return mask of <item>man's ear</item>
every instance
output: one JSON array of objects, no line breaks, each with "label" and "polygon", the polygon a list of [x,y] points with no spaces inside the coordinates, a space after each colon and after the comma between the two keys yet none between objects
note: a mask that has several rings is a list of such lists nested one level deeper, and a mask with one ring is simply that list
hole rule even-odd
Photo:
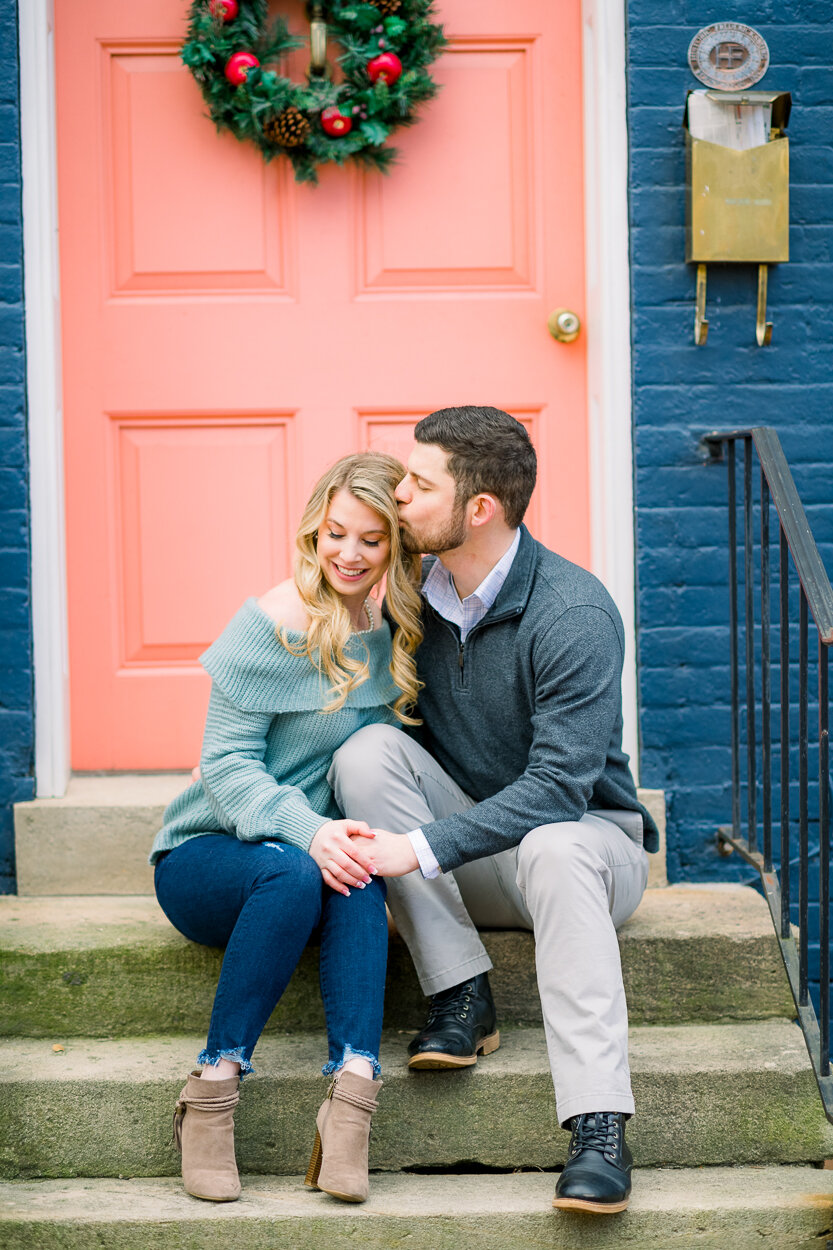
[{"label": "man's ear", "polygon": [[479,527],[489,523],[502,509],[494,496],[484,493],[478,493],[469,502],[469,516],[472,526]]}]

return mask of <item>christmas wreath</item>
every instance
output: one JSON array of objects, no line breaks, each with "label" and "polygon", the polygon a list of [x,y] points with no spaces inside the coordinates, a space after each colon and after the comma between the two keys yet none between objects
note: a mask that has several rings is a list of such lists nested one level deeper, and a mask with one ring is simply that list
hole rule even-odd
[{"label": "christmas wreath", "polygon": [[[194,0],[190,9],[187,41],[182,48],[182,59],[198,83],[218,129],[229,129],[237,138],[255,143],[267,160],[284,154],[292,161],[297,182],[317,182],[317,167],[331,161],[342,164],[350,158],[385,172],[396,157],[396,149],[384,145],[393,129],[416,122],[416,107],[438,91],[427,69],[446,42],[441,26],[432,20],[433,0],[336,0],[306,5],[310,19],[311,61],[306,81],[298,84],[279,72],[280,58],[307,41],[291,34],[283,17],[268,25],[266,0]],[[339,46],[340,81],[335,81],[327,64],[326,45],[329,38]]]}]

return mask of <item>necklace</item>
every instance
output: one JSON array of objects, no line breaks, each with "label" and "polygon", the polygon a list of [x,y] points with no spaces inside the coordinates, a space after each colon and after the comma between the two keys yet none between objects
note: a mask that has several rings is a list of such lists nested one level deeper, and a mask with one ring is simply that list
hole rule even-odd
[{"label": "necklace", "polygon": [[371,601],[369,597],[367,597],[362,606],[368,621],[368,627],[362,630],[356,630],[356,634],[367,634],[373,631],[374,627],[374,620],[371,608]]}]

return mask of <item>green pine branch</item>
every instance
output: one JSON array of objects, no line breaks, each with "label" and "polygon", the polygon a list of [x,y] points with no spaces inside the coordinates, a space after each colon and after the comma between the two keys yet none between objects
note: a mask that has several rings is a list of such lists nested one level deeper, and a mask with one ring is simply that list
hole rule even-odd
[{"label": "green pine branch", "polygon": [[[335,83],[327,74],[296,84],[273,68],[290,50],[307,45],[307,38],[292,34],[283,16],[268,23],[267,0],[239,0],[238,17],[226,23],[210,14],[209,0],[194,0],[190,7],[187,37],[180,56],[200,86],[214,124],[257,146],[267,162],[282,154],[289,158],[297,181],[316,184],[318,166],[330,162],[341,165],[353,159],[363,166],[387,172],[398,156],[395,149],[384,144],[393,129],[415,123],[417,106],[435,96],[438,88],[427,69],[447,42],[435,14],[432,0],[404,0],[395,14],[385,17],[375,5],[364,0],[329,0],[322,5],[330,40],[340,46],[338,61],[343,80]],[[303,145],[286,149],[265,136],[264,127],[292,104],[309,118],[311,130]],[[382,51],[394,52],[402,61],[403,73],[395,84],[371,83],[366,65]],[[260,62],[237,87],[224,77],[228,58],[239,51],[252,51]],[[335,105],[354,123],[349,134],[328,136],[319,123],[321,110]]]}]

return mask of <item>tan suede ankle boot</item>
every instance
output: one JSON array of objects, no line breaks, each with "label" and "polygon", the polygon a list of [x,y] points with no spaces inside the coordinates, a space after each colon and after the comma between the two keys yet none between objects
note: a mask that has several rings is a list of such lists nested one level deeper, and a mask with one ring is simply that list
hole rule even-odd
[{"label": "tan suede ankle boot", "polygon": [[372,1112],[377,1108],[376,1096],[383,1082],[367,1079],[349,1071],[340,1073],[334,1080],[317,1116],[317,1127],[312,1155],[305,1180],[306,1185],[318,1188],[344,1201],[363,1202],[368,1198],[368,1144]]},{"label": "tan suede ankle boot", "polygon": [[239,1076],[214,1081],[202,1081],[200,1071],[195,1069],[190,1073],[177,1103],[174,1115],[174,1139],[182,1155],[182,1174],[185,1191],[193,1196],[217,1202],[237,1200],[241,1191],[235,1156],[233,1112],[239,1101]]}]

